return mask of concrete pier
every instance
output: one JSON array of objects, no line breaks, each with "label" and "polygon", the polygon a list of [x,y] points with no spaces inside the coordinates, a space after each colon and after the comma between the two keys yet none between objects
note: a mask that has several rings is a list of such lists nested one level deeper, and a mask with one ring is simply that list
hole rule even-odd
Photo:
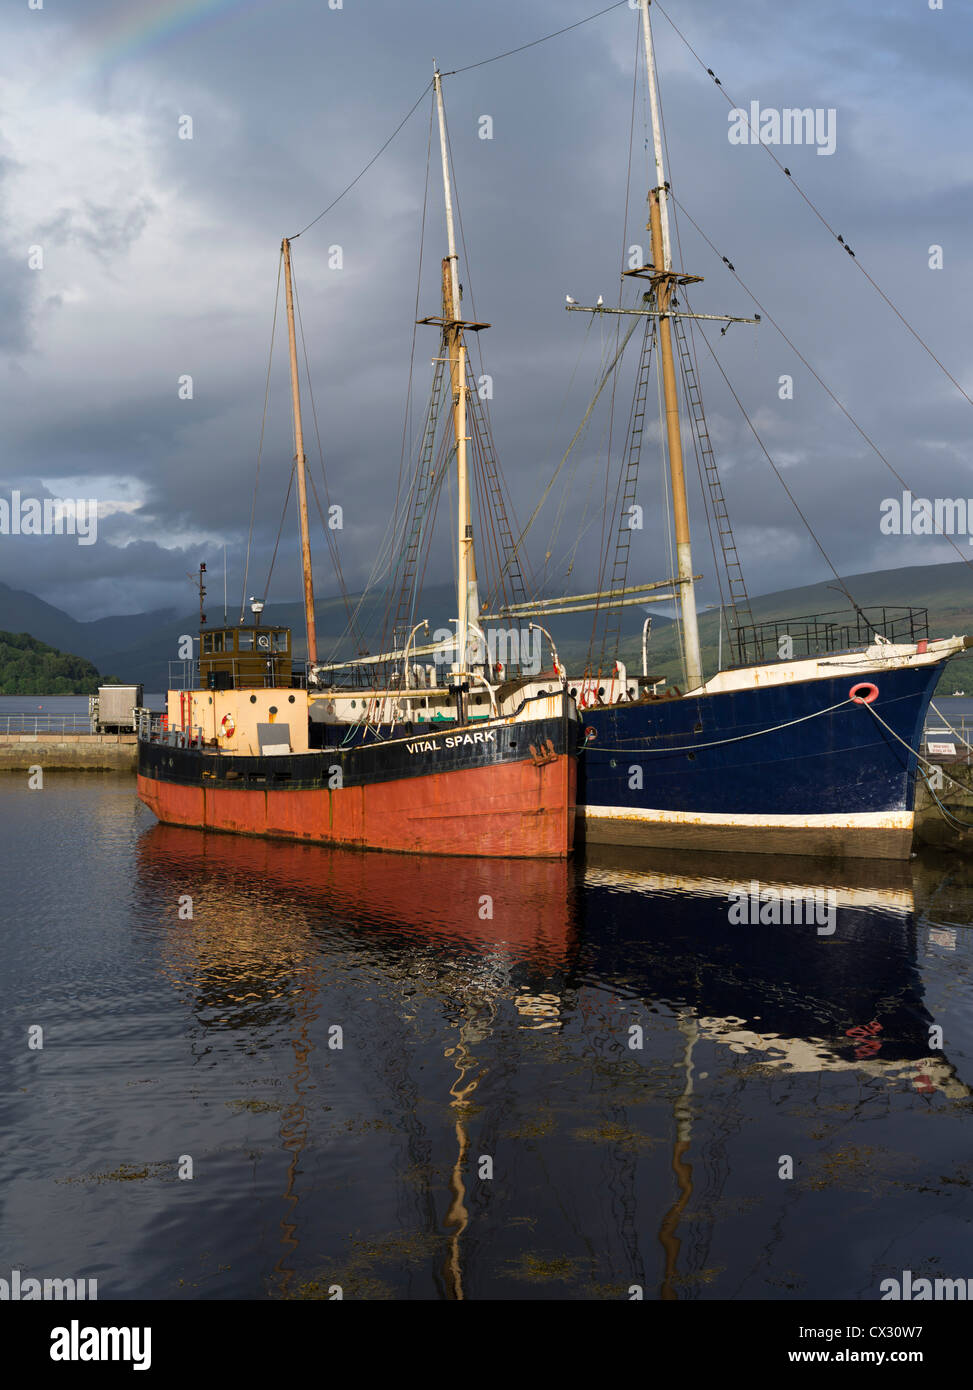
[{"label": "concrete pier", "polygon": [[963,829],[942,814],[921,775],[917,780],[915,831],[914,849],[924,844],[940,848],[958,850],[965,853],[973,853],[973,767],[962,761],[943,758],[940,763],[942,775],[942,787],[936,787],[936,795],[951,817],[962,824]]},{"label": "concrete pier", "polygon": [[0,770],[16,771],[39,765],[45,770],[56,769],[135,771],[137,756],[137,739],[135,733],[117,734],[68,733],[63,732],[41,733],[0,733]]}]

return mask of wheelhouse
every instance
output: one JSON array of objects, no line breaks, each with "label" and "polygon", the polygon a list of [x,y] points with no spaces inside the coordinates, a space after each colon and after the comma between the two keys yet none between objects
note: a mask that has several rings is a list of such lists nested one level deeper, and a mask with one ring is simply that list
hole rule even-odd
[{"label": "wheelhouse", "polygon": [[199,668],[201,688],[213,690],[290,686],[292,682],[291,632],[289,628],[251,625],[236,625],[200,630]]}]

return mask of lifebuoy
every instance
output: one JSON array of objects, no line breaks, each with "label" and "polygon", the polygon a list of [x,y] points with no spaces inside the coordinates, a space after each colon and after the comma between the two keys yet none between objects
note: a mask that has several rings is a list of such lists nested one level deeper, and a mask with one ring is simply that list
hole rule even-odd
[{"label": "lifebuoy", "polygon": [[584,731],[586,740],[589,741],[594,741],[597,737],[597,729],[592,726],[586,726]]},{"label": "lifebuoy", "polygon": [[853,703],[866,704],[872,703],[877,697],[879,693],[877,686],[872,683],[868,683],[863,682],[857,684],[850,689],[849,694],[849,698]]},{"label": "lifebuoy", "polygon": [[227,738],[232,737],[235,731],[235,722],[231,714],[224,715],[221,721],[221,729],[223,733]]}]

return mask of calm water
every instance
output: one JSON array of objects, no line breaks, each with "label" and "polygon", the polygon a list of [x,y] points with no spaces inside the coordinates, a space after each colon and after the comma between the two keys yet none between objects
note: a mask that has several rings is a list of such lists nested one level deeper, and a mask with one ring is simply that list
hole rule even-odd
[{"label": "calm water", "polygon": [[[730,925],[727,894],[748,884],[754,866],[726,858],[675,860],[607,853],[574,867],[360,855],[166,829],[136,802],[130,777],[52,774],[41,792],[14,773],[0,777],[2,943],[0,1273],[97,1277],[102,1298],[314,1298],[339,1283],[348,1299],[619,1299],[638,1283],[649,1299],[877,1298],[881,1279],[895,1275],[972,1277],[973,873],[956,859],[837,874],[810,863],[758,862],[761,882],[836,892],[835,933],[820,936],[814,926]],[[30,1026],[43,1027],[43,1051],[26,1046]],[[930,1026],[943,1027],[942,1049],[929,1051]],[[179,1179],[182,1156],[192,1158],[193,1179]],[[778,1177],[787,1155],[795,1176]]]}]

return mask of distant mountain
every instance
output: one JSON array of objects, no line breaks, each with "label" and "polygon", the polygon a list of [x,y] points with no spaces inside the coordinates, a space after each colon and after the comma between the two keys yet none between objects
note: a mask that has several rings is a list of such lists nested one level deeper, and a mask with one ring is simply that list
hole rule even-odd
[{"label": "distant mountain", "polygon": [[[178,615],[173,609],[82,622],[29,593],[0,584],[0,629],[26,633],[63,651],[75,652],[104,671],[110,671],[126,682],[143,682],[146,691],[161,691],[168,685],[170,664],[179,661],[179,638],[198,633],[198,614]],[[874,572],[847,577],[846,586],[860,605],[928,608],[931,637],[973,632],[973,576],[962,562]],[[622,655],[632,673],[641,668],[641,626],[650,611],[654,617],[649,649],[650,673],[676,683],[681,681],[677,626],[654,606],[635,606],[622,610]],[[830,584],[821,583],[755,597],[751,602],[755,621],[792,620],[803,615],[848,609],[847,599]],[[355,654],[355,647],[345,635],[347,623],[346,601],[338,595],[316,601],[319,657],[340,660]],[[544,618],[566,666],[578,670],[584,662],[592,632],[592,613]],[[355,612],[369,652],[381,651],[385,595],[349,595],[347,604]],[[431,637],[437,628],[448,628],[455,615],[455,594],[450,586],[427,587],[410,623],[428,617]],[[305,653],[303,603],[268,603],[263,619],[292,629],[295,655],[300,659]],[[716,609],[700,613],[700,626],[705,673],[717,670],[719,623]],[[940,690],[973,689],[973,652],[950,662]],[[222,615],[210,611],[210,626],[217,625]]]},{"label": "distant mountain", "polygon": [[154,630],[175,617],[173,610],[159,610],[143,614],[108,617],[90,621],[79,621],[28,592],[0,583],[0,629],[15,632],[27,632],[39,640],[66,651],[77,652],[104,669],[112,667],[110,658],[115,651],[126,652],[137,643],[141,635]]}]

